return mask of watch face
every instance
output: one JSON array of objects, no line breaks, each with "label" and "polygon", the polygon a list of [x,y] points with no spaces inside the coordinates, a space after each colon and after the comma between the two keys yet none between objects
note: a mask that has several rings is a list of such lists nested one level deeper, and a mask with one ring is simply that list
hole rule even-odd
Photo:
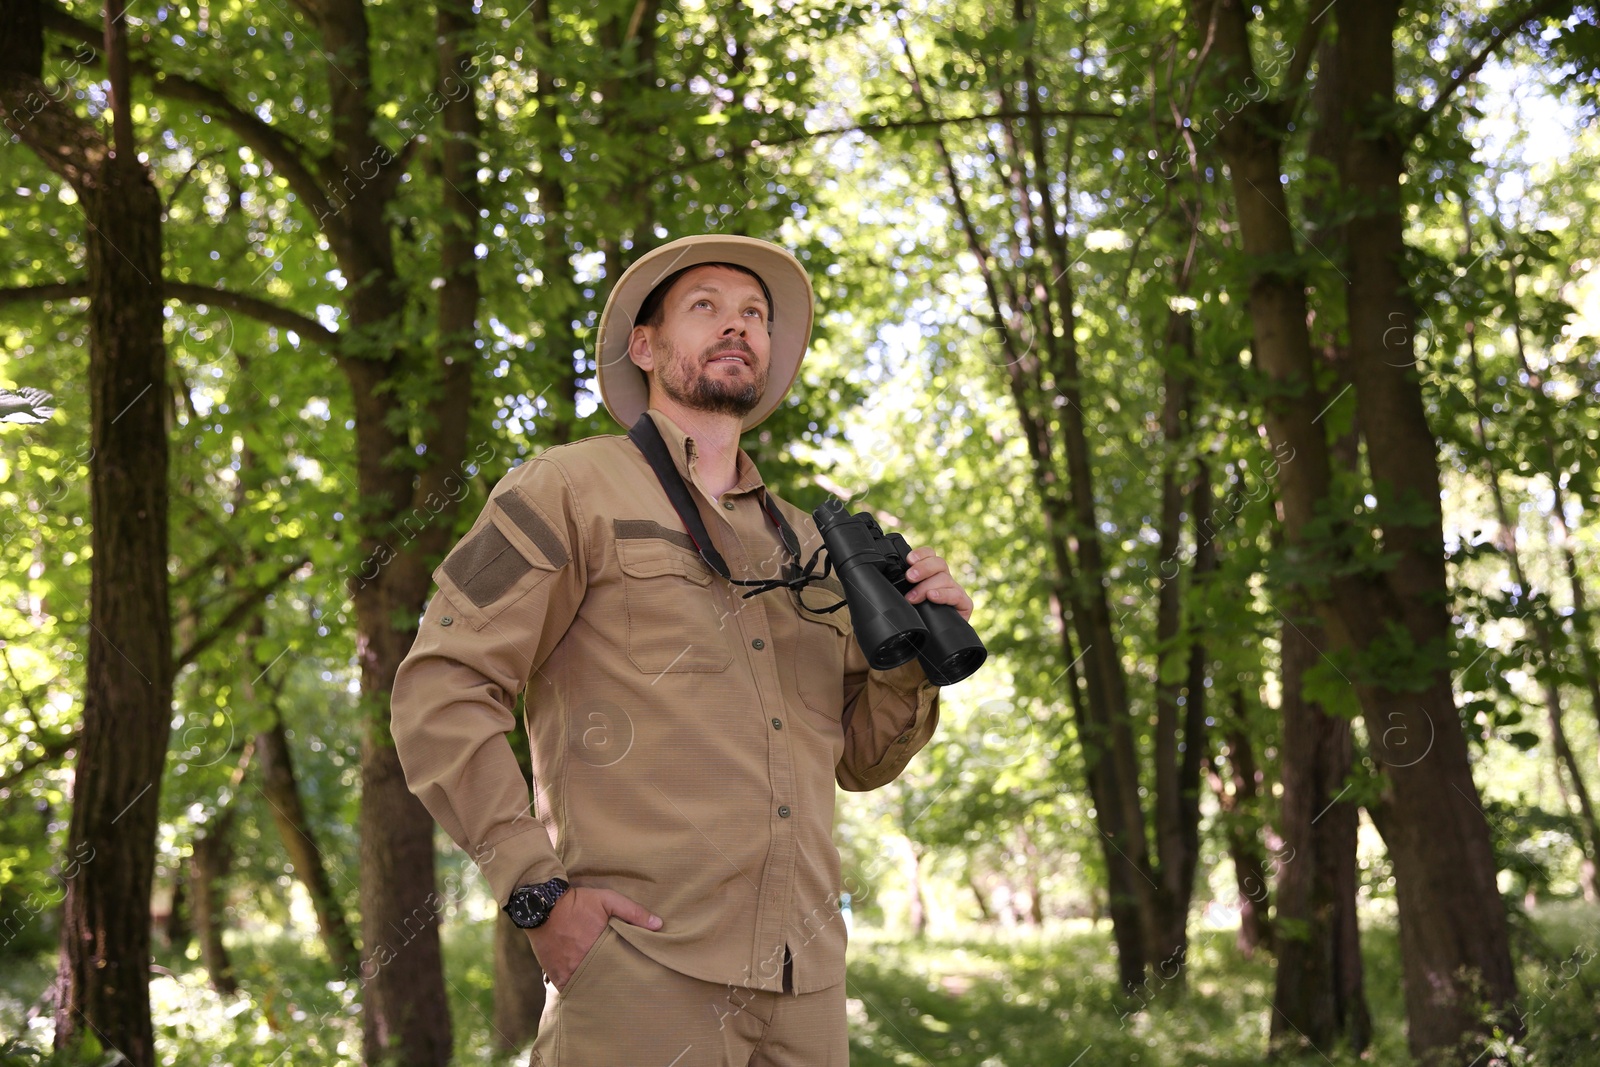
[{"label": "watch face", "polygon": [[518,890],[513,895],[506,909],[515,924],[522,928],[533,928],[538,924],[541,917],[538,898],[531,891]]},{"label": "watch face", "polygon": [[564,880],[556,879],[542,885],[518,887],[503,909],[518,927],[526,929],[537,928],[545,922],[554,904],[569,886]]}]

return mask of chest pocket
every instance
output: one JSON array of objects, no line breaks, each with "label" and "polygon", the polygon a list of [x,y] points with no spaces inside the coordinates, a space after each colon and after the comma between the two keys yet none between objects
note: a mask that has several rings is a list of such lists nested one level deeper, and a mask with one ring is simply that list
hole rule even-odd
[{"label": "chest pocket", "polygon": [[795,606],[799,633],[792,662],[795,689],[805,706],[837,723],[843,712],[845,642],[854,640],[848,607],[827,614],[810,611],[806,605],[825,607],[843,598],[843,588],[831,577],[822,583],[809,587],[801,594],[789,593]]},{"label": "chest pocket", "polygon": [[618,539],[615,543],[623,584],[627,618],[627,650],[630,661],[642,672],[653,674],[725,671],[733,659],[724,622],[725,601],[710,584],[717,579],[697,555],[661,538]]}]

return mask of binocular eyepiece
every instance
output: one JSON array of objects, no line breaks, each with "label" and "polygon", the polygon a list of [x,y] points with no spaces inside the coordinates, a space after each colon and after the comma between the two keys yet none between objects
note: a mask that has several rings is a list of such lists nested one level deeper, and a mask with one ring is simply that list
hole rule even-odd
[{"label": "binocular eyepiece", "polygon": [[940,686],[951,685],[973,674],[988,656],[980,637],[954,607],[925,600],[912,605],[904,596],[913,586],[905,577],[910,546],[900,534],[885,534],[869,513],[848,514],[845,503],[834,497],[812,512],[833,565],[842,582],[856,637],[872,669],[888,670],[918,658],[929,680]]}]

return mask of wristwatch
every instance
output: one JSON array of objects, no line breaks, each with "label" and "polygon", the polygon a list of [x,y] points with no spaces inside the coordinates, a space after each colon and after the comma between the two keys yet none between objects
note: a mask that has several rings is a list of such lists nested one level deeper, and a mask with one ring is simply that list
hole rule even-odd
[{"label": "wristwatch", "polygon": [[538,928],[546,922],[555,904],[570,887],[565,879],[555,878],[541,884],[520,886],[514,889],[507,904],[502,907],[516,926],[526,929]]}]

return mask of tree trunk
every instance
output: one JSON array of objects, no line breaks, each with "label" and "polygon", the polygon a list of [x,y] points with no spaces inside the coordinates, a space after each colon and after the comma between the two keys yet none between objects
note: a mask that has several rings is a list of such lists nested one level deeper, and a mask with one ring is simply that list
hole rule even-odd
[{"label": "tree trunk", "polygon": [[239,991],[231,960],[223,940],[225,926],[226,894],[225,882],[233,859],[232,823],[234,810],[229,807],[218,812],[210,825],[196,834],[192,842],[192,853],[190,861],[194,924],[200,940],[201,959],[214,989],[221,995],[230,996]]},{"label": "tree trunk", "polygon": [[[1130,991],[1144,984],[1147,947],[1141,917],[1154,885],[1140,861],[1128,856],[1129,847],[1142,856],[1145,839],[1142,813],[1134,803],[1134,818],[1128,818],[1126,796],[1139,785],[1129,739],[1115,744],[1116,722],[1127,735],[1126,717],[1115,715],[1113,694],[1121,692],[1121,665],[1114,646],[1096,637],[1111,626],[1097,548],[1084,557],[1085,545],[1097,545],[1074,348],[1069,377],[1066,367],[1057,372],[1056,384],[1066,399],[1065,410],[1075,415],[1078,464],[1069,464],[1074,506],[1089,513],[1088,533],[1078,541],[1078,562],[1068,541],[1083,524],[1075,519],[1062,488],[1042,380],[1044,367],[1030,340],[1029,331],[1054,338],[1046,264],[1034,270],[1035,295],[1026,301],[1011,278],[985,246],[967,204],[967,195],[943,135],[935,131],[934,140],[966,245],[978,264],[988,301],[991,328],[1006,361],[1003,369],[1030,457],[1029,472],[1040,503],[1044,533],[1053,564],[1050,582],[1052,608],[1058,620],[1068,700],[1084,754],[1084,773],[1094,805],[1100,847],[1107,874],[1107,912],[1111,918],[1121,986]],[[1017,309],[1037,305],[1043,324],[1033,328]],[[1070,283],[1063,269],[1055,291],[1071,304]],[[912,82],[922,109],[931,111],[919,81]]]},{"label": "tree trunk", "polygon": [[166,364],[163,336],[161,203],[134,143],[126,49],[126,25],[119,0],[111,0],[104,13],[112,139],[110,145],[42,82],[42,13],[38,2],[19,0],[0,13],[0,95],[13,133],[74,188],[84,214],[88,288],[91,568],[86,675],[80,744],[74,766],[73,803],[63,867],[62,946],[55,992],[56,1047],[69,1050],[92,1038],[136,1067],[150,1067],[156,1060],[148,997],[151,898],[160,790],[171,717],[171,631],[168,597],[168,445],[165,426]]},{"label": "tree trunk", "polygon": [[[1441,1063],[1462,1043],[1474,1047],[1485,1026],[1474,1005],[1483,1000],[1509,1032],[1518,1032],[1507,928],[1485,816],[1479,806],[1448,670],[1449,627],[1436,446],[1427,425],[1412,352],[1414,317],[1400,272],[1402,241],[1399,187],[1403,147],[1392,130],[1394,3],[1339,0],[1339,65],[1350,96],[1343,108],[1362,135],[1346,138],[1338,160],[1342,187],[1360,198],[1362,209],[1347,223],[1350,359],[1359,421],[1363,427],[1384,550],[1399,562],[1381,571],[1358,563],[1350,548],[1361,534],[1342,513],[1325,520],[1332,487],[1330,460],[1307,325],[1306,289],[1282,180],[1281,145],[1289,114],[1280,103],[1250,102],[1219,130],[1246,254],[1255,263],[1250,298],[1254,359],[1269,384],[1265,422],[1274,444],[1293,452],[1278,468],[1287,564],[1318,583],[1307,588],[1334,645],[1362,658],[1381,651],[1388,664],[1403,650],[1412,668],[1401,677],[1365,670],[1353,681],[1387,795],[1380,808],[1396,876],[1411,1049],[1424,1060]],[[1240,0],[1194,0],[1195,21],[1215,52],[1214,90],[1225,94],[1235,76],[1253,76],[1246,13]]]},{"label": "tree trunk", "polygon": [[[452,1038],[438,930],[440,919],[433,853],[434,820],[409,791],[389,733],[387,703],[397,669],[415,638],[415,623],[428,593],[430,565],[447,546],[449,527],[462,495],[452,487],[464,474],[478,290],[474,249],[477,220],[476,78],[468,36],[475,24],[468,10],[443,2],[437,9],[438,82],[442,105],[438,165],[445,202],[441,220],[436,357],[426,445],[429,462],[414,480],[411,468],[394,462],[398,455],[415,452],[392,390],[397,381],[418,372],[419,363],[401,326],[406,294],[397,266],[387,212],[394,186],[358,190],[325,226],[342,271],[351,281],[348,308],[353,339],[371,346],[373,354],[349,352],[340,364],[350,382],[355,405],[358,485],[363,501],[362,547],[366,558],[380,563],[372,579],[353,580],[365,729],[362,743],[361,890],[364,1060],[413,1067],[440,1067],[451,1058]],[[360,0],[339,0],[319,9],[326,50],[341,59],[329,72],[337,159],[358,168],[393,155],[375,140],[366,11]],[[405,538],[397,550],[388,540],[397,530]]]},{"label": "tree trunk", "polygon": [[494,952],[493,1025],[496,1049],[502,1055],[508,1056],[523,1050],[536,1036],[546,997],[542,968],[535,956],[527,932],[516,926],[503,911],[498,911],[494,923]]},{"label": "tree trunk", "polygon": [[578,438],[577,401],[581,383],[577,367],[582,347],[571,325],[578,312],[578,290],[572,275],[567,216],[566,168],[561,156],[562,134],[552,67],[556,64],[550,0],[533,0],[529,15],[533,40],[539,52],[535,67],[538,107],[533,120],[539,143],[539,170],[534,180],[540,211],[540,234],[544,336],[546,350],[552,357],[555,395],[546,402],[551,415],[545,424],[549,445],[568,443]]},{"label": "tree trunk", "polygon": [[[1187,905],[1191,886],[1185,886],[1179,870],[1187,852],[1180,771],[1181,722],[1187,656],[1183,619],[1183,587],[1181,567],[1168,576],[1163,569],[1157,600],[1154,756],[1155,806],[1155,842],[1161,877],[1157,913],[1147,917],[1148,956],[1182,984],[1188,969],[1171,964],[1182,962],[1186,947]],[[1188,366],[1192,358],[1192,331],[1187,312],[1170,310],[1165,349],[1163,430],[1166,458],[1161,477],[1159,525],[1159,559],[1175,563],[1182,558],[1182,516],[1186,495],[1182,479],[1183,449],[1188,413]]]},{"label": "tree trunk", "polygon": [[904,872],[908,885],[908,919],[910,935],[914,940],[923,940],[926,935],[927,920],[922,877],[922,848],[907,837],[905,855]]},{"label": "tree trunk", "polygon": [[[304,807],[279,703],[287,675],[281,673],[263,685],[249,649],[263,645],[267,625],[262,612],[256,612],[237,638],[243,673],[236,683],[239,702],[266,713],[271,725],[252,738],[251,749],[260,769],[261,782],[257,789],[265,800],[294,874],[306,890],[318,918],[319,932],[331,962],[341,974],[354,975],[360,962],[338,894],[331,886],[327,868]],[[240,452],[240,478],[236,487],[235,508],[246,508],[251,486],[259,483],[254,452],[248,444]],[[242,375],[252,370],[248,358],[237,355]],[[244,562],[251,565],[261,562],[251,553]],[[236,567],[229,566],[230,586]],[[238,777],[242,784],[244,764]]]},{"label": "tree trunk", "polygon": [[273,725],[256,736],[256,753],[261,773],[261,790],[271,810],[273,820],[294,872],[308,893],[317,916],[320,935],[330,959],[341,973],[349,973],[359,965],[359,959],[342,905],[330,881],[327,867],[304,808],[286,734],[278,708],[274,705],[270,710]]},{"label": "tree trunk", "polygon": [[63,951],[58,986],[57,1045],[72,1046],[90,1029],[137,1067],[154,1062],[146,973],[150,951],[148,907],[152,884],[159,796],[171,718],[171,642],[167,594],[167,443],[164,417],[165,353],[162,331],[160,203],[148,172],[130,146],[107,158],[78,192],[88,222],[87,251],[90,291],[90,374],[92,567],[86,687],[67,853],[83,864],[68,884],[63,917]]},{"label": "tree trunk", "polygon": [[1029,895],[1029,919],[1035,930],[1042,930],[1044,919],[1041,868],[1043,861],[1041,851],[1035,842],[1028,825],[1024,824],[1018,827],[1025,867],[1024,871],[1025,881]]},{"label": "tree trunk", "polygon": [[192,928],[189,915],[188,892],[188,875],[184,865],[175,865],[172,876],[173,888],[170,908],[162,925],[162,934],[166,947],[180,953],[185,951],[192,937]]},{"label": "tree trunk", "polygon": [[1221,771],[1213,762],[1212,780],[1225,827],[1229,854],[1233,864],[1240,903],[1240,923],[1236,939],[1237,948],[1245,958],[1251,958],[1259,947],[1269,946],[1269,877],[1264,849],[1261,842],[1260,778],[1246,722],[1244,693],[1235,688],[1233,698],[1233,720],[1227,732],[1227,772],[1226,785]]},{"label": "tree trunk", "polygon": [[1545,616],[1524,569],[1517,541],[1517,525],[1505,500],[1482,406],[1484,401],[1474,322],[1466,323],[1469,346],[1469,365],[1472,376],[1478,441],[1484,457],[1486,476],[1500,529],[1497,542],[1508,563],[1520,600],[1529,606],[1526,622],[1533,638],[1536,655],[1533,665],[1545,702],[1558,784],[1564,771],[1571,788],[1570,798],[1575,800],[1583,839],[1578,842],[1583,855],[1581,879],[1585,899],[1594,900],[1600,893],[1600,821],[1582,772],[1565,732],[1563,699],[1557,678],[1560,665],[1550,622]]},{"label": "tree trunk", "polygon": [[[1396,130],[1395,34],[1399,0],[1336,0],[1345,115],[1361,135],[1348,138],[1338,164],[1341,183],[1358,206],[1345,226],[1348,239],[1347,305],[1352,375],[1386,553],[1400,557],[1398,564],[1372,580],[1387,603],[1378,614],[1344,601],[1336,611],[1356,649],[1392,643],[1395,623],[1408,632],[1420,675],[1391,685],[1359,682],[1375,759],[1383,766],[1393,799],[1388,840],[1395,868],[1411,1051],[1426,1062],[1448,1062],[1463,1042],[1475,1050],[1491,1021],[1518,1035],[1522,1033],[1508,929],[1489,832],[1472,775],[1448,666],[1450,629],[1437,446],[1429,426],[1414,360],[1415,311],[1404,274],[1403,139]],[[1392,748],[1389,740],[1398,729],[1404,739]]]},{"label": "tree trunk", "polygon": [[1301,612],[1285,619],[1281,632],[1282,653],[1281,832],[1286,847],[1278,865],[1274,951],[1277,958],[1270,1042],[1273,1052],[1329,1050],[1344,1040],[1358,1054],[1370,1040],[1370,1020],[1365,1000],[1356,903],[1356,849],[1359,812],[1356,804],[1343,798],[1353,756],[1350,722],[1327,714],[1304,694],[1305,672],[1317,663],[1325,638],[1314,616]]},{"label": "tree trunk", "polygon": [[972,893],[980,914],[980,921],[986,924],[992,921],[994,917],[984,892],[969,868],[966,875],[966,885]]},{"label": "tree trunk", "polygon": [[[1286,582],[1282,597],[1282,744],[1280,750],[1283,853],[1278,881],[1276,950],[1279,954],[1270,1041],[1272,1049],[1304,1051],[1347,1042],[1354,1051],[1364,1050],[1370,1039],[1370,1018],[1365,999],[1356,905],[1359,808],[1344,796],[1353,758],[1351,725],[1306,697],[1303,682],[1328,639],[1298,585]],[[1315,115],[1307,154],[1331,170],[1350,130],[1342,109],[1342,85],[1337,47],[1325,39],[1317,50],[1318,75],[1312,95]],[[1313,186],[1307,195],[1306,211],[1319,247],[1341,248],[1345,239],[1337,203],[1324,186]],[[1360,478],[1359,430],[1354,428],[1331,443],[1329,462]],[[1330,338],[1322,355],[1350,389],[1348,355]]]}]

